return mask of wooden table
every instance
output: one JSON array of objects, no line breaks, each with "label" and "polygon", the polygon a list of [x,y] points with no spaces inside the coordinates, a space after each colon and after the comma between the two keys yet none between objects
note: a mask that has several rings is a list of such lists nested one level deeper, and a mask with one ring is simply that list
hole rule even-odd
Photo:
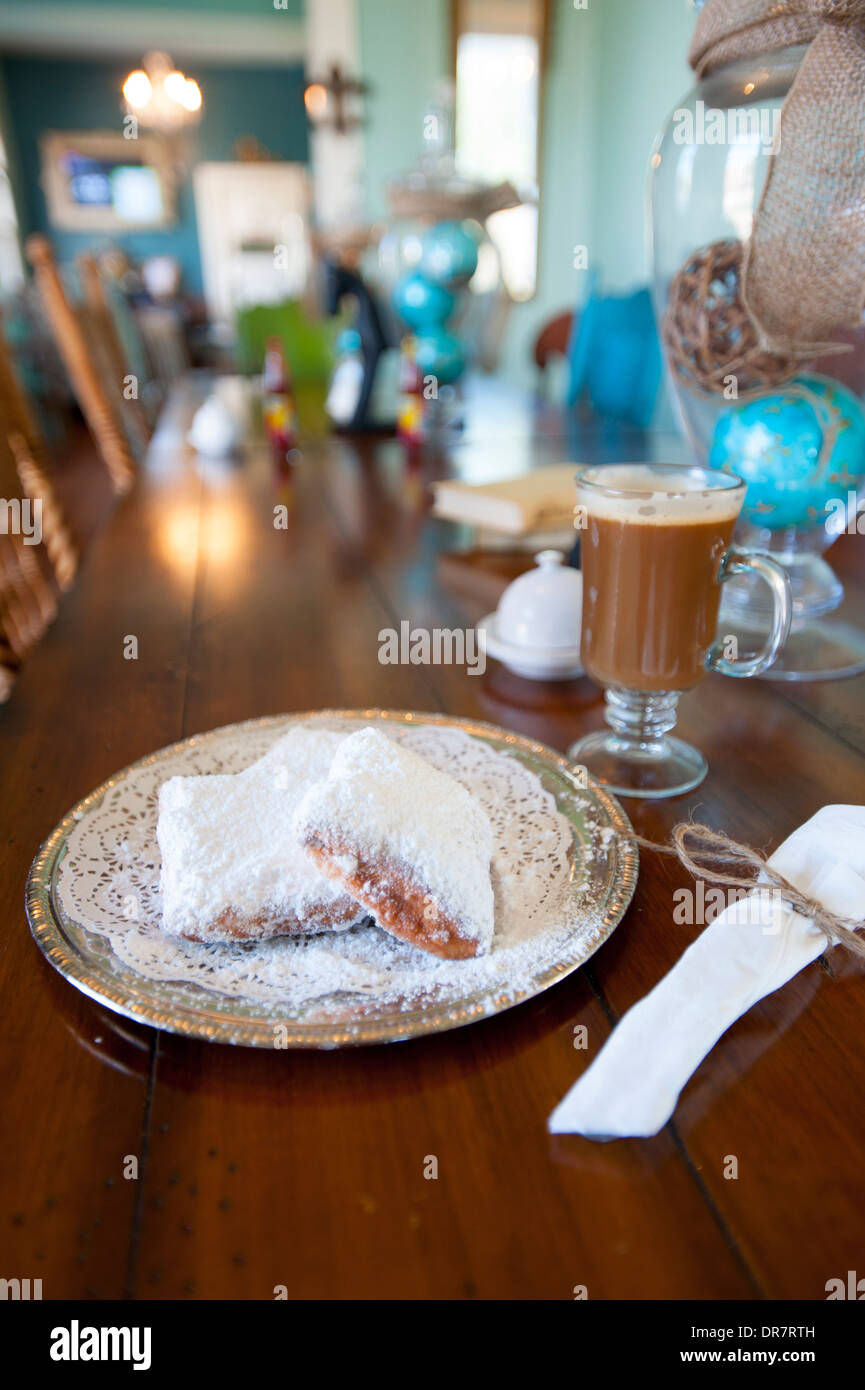
[{"label": "wooden table", "polygon": [[[262,1052],[190,1042],[117,1019],[70,988],[44,961],[29,936],[23,913],[24,878],[36,847],[70,805],[116,769],[179,737],[256,715],[321,707],[391,706],[482,717],[562,749],[579,733],[602,724],[601,693],[587,680],[548,686],[524,683],[492,663],[482,679],[456,667],[380,666],[377,633],[407,617],[416,625],[467,625],[484,607],[461,596],[446,555],[466,538],[428,516],[428,482],[448,467],[473,477],[543,458],[664,455],[672,440],[621,440],[596,430],[564,442],[556,424],[511,406],[481,409],[455,449],[410,464],[395,440],[310,442],[293,481],[277,480],[260,449],[243,466],[202,474],[177,443],[155,448],[139,484],[102,529],[59,618],[0,714],[5,822],[0,869],[3,1046],[0,1054],[2,1275],[43,1279],[44,1298],[272,1299],[279,1284],[292,1297],[572,1298],[578,1284],[593,1298],[825,1298],[826,1280],[865,1267],[865,979],[861,968],[836,950],[755,1008],[723,1037],[687,1088],[673,1121],[655,1140],[604,1145],[547,1135],[545,1117],[603,1044],[617,1018],[661,978],[700,928],[673,922],[674,890],[689,883],[673,862],[644,853],[635,899],[619,929],[588,966],[532,1002],[459,1032],[388,1047],[319,1053]],[[639,832],[660,839],[689,812],[759,847],[772,848],[825,802],[865,801],[864,680],[798,687],[711,677],[681,704],[681,729],[707,753],[711,772],[698,792],[668,804],[625,804]],[[863,544],[845,536],[832,553],[860,613],[865,585]],[[273,528],[273,506],[289,505],[288,530]],[[587,1026],[589,1049],[574,1050],[574,1027]],[[138,637],[138,660],[123,659],[126,636]],[[138,1180],[123,1178],[126,1156],[138,1157]],[[435,1154],[438,1180],[424,1179],[425,1156]],[[724,1177],[730,1154],[738,1159],[738,1179]]]}]

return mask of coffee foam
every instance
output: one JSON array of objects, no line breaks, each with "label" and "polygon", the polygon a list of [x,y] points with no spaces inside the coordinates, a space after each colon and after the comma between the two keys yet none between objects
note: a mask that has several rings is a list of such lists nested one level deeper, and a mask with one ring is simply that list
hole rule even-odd
[{"label": "coffee foam", "polygon": [[[591,484],[583,486],[578,477],[576,485],[578,502],[586,507],[590,517],[641,525],[691,525],[701,522],[724,522],[735,520],[741,508],[743,496],[742,490],[730,488],[707,489],[700,484],[699,475],[690,475],[684,470],[672,468],[668,471],[639,464],[619,464],[600,467]],[[601,490],[602,487],[617,491],[619,495],[612,496]]]}]

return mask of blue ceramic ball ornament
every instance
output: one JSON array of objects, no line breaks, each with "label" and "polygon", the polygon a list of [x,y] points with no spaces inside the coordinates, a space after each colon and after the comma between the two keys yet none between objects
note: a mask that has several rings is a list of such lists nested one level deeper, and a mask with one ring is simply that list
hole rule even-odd
[{"label": "blue ceramic ball ornament", "polygon": [[422,331],[426,328],[442,325],[450,316],[455,308],[455,297],[440,284],[430,282],[424,275],[414,271],[403,276],[397,283],[393,292],[393,300],[396,311],[408,326],[415,330]]},{"label": "blue ceramic ball ornament", "polygon": [[428,331],[416,339],[415,350],[415,360],[417,368],[423,376],[434,376],[440,385],[450,384],[459,378],[465,367],[465,355],[463,347],[459,340],[441,328]]},{"label": "blue ceramic ball ornament", "polygon": [[831,513],[830,502],[855,490],[865,476],[865,416],[857,398],[838,382],[814,375],[802,375],[774,391],[731,406],[717,421],[709,457],[710,466],[734,471],[748,484],[742,516],[755,526],[775,530],[822,525]]},{"label": "blue ceramic ball ornament", "polygon": [[420,261],[418,267],[421,273],[427,280],[447,288],[458,288],[468,283],[477,268],[478,258],[478,244],[476,238],[464,224],[459,222],[441,222],[429,229],[423,237]]}]

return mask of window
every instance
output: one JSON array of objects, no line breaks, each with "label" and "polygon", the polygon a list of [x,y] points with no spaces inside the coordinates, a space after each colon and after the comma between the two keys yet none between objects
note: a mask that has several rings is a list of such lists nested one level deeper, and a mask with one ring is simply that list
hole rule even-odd
[{"label": "window", "polygon": [[501,257],[503,276],[510,295],[518,301],[532,297],[537,279],[539,119],[546,2],[542,0],[454,0],[456,75],[456,166],[459,173],[493,183],[510,180],[523,199],[523,206],[491,215],[486,225]]}]

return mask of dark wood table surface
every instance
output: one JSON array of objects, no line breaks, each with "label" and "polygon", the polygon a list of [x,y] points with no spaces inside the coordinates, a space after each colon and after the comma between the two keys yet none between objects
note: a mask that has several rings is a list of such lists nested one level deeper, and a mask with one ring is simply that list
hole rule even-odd
[{"label": "dark wood table surface", "polygon": [[[602,725],[602,693],[587,679],[559,685],[528,684],[491,662],[483,678],[456,667],[381,666],[377,633],[407,617],[416,625],[466,626],[492,606],[488,596],[518,562],[453,557],[469,538],[428,515],[428,482],[448,470],[477,478],[544,459],[663,456],[682,447],[662,437],[628,438],[596,428],[562,438],[559,419],[482,399],[456,447],[409,462],[396,440],[309,441],[291,482],[276,477],[261,448],[235,468],[202,471],[170,434],[94,538],[78,581],[0,715],[4,820],[0,869],[0,1111],[0,1275],[43,1279],[43,1298],[271,1299],[282,1284],[291,1298],[568,1298],[583,1284],[590,1298],[825,1298],[826,1280],[865,1268],[865,971],[838,951],[809,967],[732,1027],[690,1081],[672,1121],[655,1139],[604,1144],[546,1134],[545,1117],[601,1047],[619,1016],[661,979],[700,928],[673,922],[674,891],[690,882],[674,862],[643,852],[637,893],[620,927],[586,967],[530,1003],[465,1029],[411,1043],[336,1052],[264,1052],[188,1041],[119,1019],[73,990],[43,959],[29,935],[23,909],[25,875],[38,845],[70,805],[117,769],[175,739],[249,716],[326,707],[394,707],[481,717],[563,750],[577,734]],[[711,773],[695,794],[655,806],[624,803],[638,831],[659,840],[688,813],[768,850],[826,802],[865,801],[865,680],[796,686],[710,677],[681,703],[681,730],[707,753]],[[865,555],[861,541],[844,536],[832,553],[853,611],[864,612]],[[288,530],[274,529],[273,507],[290,505]],[[138,636],[138,660],[124,660],[124,637]],[[139,1158],[138,1180],[123,1178],[126,1155]],[[574,1050],[575,1025],[587,1026],[588,1050]],[[438,1180],[424,1179],[425,1157],[438,1156]]]}]

